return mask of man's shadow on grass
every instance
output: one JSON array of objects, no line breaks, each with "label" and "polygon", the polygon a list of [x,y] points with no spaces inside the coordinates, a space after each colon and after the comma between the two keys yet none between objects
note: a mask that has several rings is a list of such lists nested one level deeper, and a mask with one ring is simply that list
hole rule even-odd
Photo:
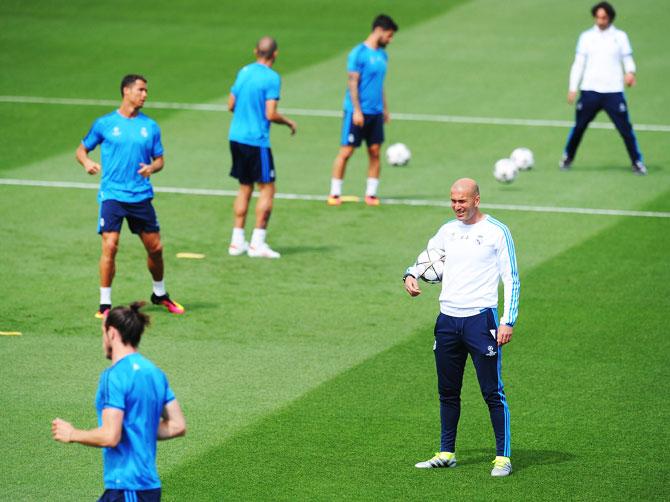
[{"label": "man's shadow on grass", "polygon": [[[520,449],[513,449],[511,458],[514,472],[517,472],[529,466],[558,464],[571,461],[575,459],[576,455],[566,452],[553,450],[531,449]],[[459,465],[475,464],[484,463],[493,459],[491,449],[474,449],[470,450],[460,450],[457,456]]]},{"label": "man's shadow on grass", "polygon": [[302,245],[298,246],[281,246],[276,249],[281,253],[282,257],[287,256],[308,253],[319,253],[317,254],[331,253],[337,250],[339,248],[336,246],[319,246]]}]

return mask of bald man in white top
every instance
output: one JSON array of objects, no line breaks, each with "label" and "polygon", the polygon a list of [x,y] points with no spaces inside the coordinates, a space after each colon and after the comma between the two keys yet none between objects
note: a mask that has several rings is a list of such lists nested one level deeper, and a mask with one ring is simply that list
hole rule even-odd
[{"label": "bald man in white top", "polygon": [[600,2],[591,9],[596,25],[580,35],[577,46],[575,59],[571,69],[569,82],[568,103],[575,103],[578,87],[581,92],[576,107],[576,116],[575,125],[569,134],[563,155],[559,165],[562,170],[570,169],[585,130],[600,110],[605,110],[623,138],[631,162],[633,174],[646,175],[647,171],[629,118],[627,105],[624,94],[624,86],[633,86],[636,82],[636,66],[632,56],[632,50],[627,34],[612,25],[616,12],[609,2]]},{"label": "bald man in white top", "polygon": [[[444,224],[428,242],[427,248],[437,250],[446,257],[439,300],[440,310],[434,330],[435,339],[433,348],[436,364],[440,405],[441,428],[440,451],[430,459],[416,464],[417,468],[446,468],[456,466],[455,448],[457,427],[460,415],[460,397],[465,364],[469,354],[474,364],[482,395],[488,407],[495,437],[496,453],[491,476],[508,476],[512,471],[511,459],[510,415],[502,380],[502,347],[511,340],[518,312],[520,285],[513,240],[510,231],[504,224],[479,210],[480,196],[478,185],[473,179],[464,178],[456,181],[451,188],[451,205],[455,218]],[[408,268],[404,276],[404,288],[413,297],[421,293],[417,280],[422,271],[415,265]],[[501,280],[504,286],[504,311],[498,322],[498,286]]]}]

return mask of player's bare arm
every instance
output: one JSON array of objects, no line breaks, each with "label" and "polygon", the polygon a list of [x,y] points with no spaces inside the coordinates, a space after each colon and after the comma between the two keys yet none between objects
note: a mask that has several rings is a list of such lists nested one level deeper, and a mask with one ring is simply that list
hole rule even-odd
[{"label": "player's bare arm", "polygon": [[54,440],[65,443],[74,442],[93,447],[102,447],[113,448],[117,446],[121,439],[124,411],[114,408],[105,408],[102,412],[102,425],[98,428],[87,430],[82,430],[74,428],[70,423],[59,418],[52,420],[52,435]]},{"label": "player's bare arm", "polygon": [[83,144],[80,144],[76,151],[76,158],[79,163],[84,167],[87,173],[92,175],[97,174],[102,170],[100,164],[94,161],[88,157],[88,151]]},{"label": "player's bare arm", "polygon": [[234,112],[236,101],[235,95],[231,93],[229,94],[228,103],[228,111],[232,113]]},{"label": "player's bare arm", "polygon": [[358,88],[360,79],[360,74],[357,72],[348,72],[348,82],[347,82],[353,107],[353,124],[360,127],[364,126],[364,116],[361,109],[359,97],[359,92]]},{"label": "player's bare arm", "polygon": [[140,168],[137,173],[146,178],[147,178],[163,169],[164,165],[164,156],[154,158],[151,164],[146,164],[140,163]]},{"label": "player's bare arm", "polygon": [[297,131],[297,124],[293,121],[282,115],[277,110],[278,100],[266,100],[266,118],[271,122],[288,126],[291,131],[291,135],[294,135]]},{"label": "player's bare arm", "polygon": [[158,440],[165,440],[177,437],[184,436],[186,433],[186,424],[184,415],[177,400],[173,400],[164,407],[160,423],[158,429]]}]

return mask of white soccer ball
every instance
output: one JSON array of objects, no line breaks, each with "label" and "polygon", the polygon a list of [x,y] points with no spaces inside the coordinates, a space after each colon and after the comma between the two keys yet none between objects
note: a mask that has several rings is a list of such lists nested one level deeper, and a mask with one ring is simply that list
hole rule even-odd
[{"label": "white soccer ball", "polygon": [[502,183],[511,183],[516,177],[518,173],[518,169],[515,163],[509,158],[505,158],[497,161],[494,166],[493,174],[496,180]]},{"label": "white soccer ball", "polygon": [[386,159],[389,164],[393,166],[403,166],[408,164],[411,158],[411,152],[405,144],[401,143],[396,143],[389,146],[386,150]]},{"label": "white soccer ball", "polygon": [[519,170],[527,170],[531,169],[534,165],[534,157],[533,153],[530,149],[523,147],[516,148],[511,154],[510,159],[512,160]]},{"label": "white soccer ball", "polygon": [[419,278],[426,282],[435,284],[436,283],[441,283],[443,274],[445,256],[441,251],[434,249],[426,249],[419,254],[416,261],[416,266],[419,273]]}]

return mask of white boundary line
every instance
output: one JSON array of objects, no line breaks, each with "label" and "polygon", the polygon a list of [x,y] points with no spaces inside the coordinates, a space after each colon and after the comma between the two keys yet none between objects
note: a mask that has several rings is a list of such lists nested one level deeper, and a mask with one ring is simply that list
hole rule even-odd
[{"label": "white boundary line", "polygon": [[[596,215],[662,218],[670,218],[670,212],[641,211],[609,209],[563,207],[497,204],[481,204],[482,209],[494,209],[510,211]],[[60,188],[97,190],[100,186],[96,183],[48,181],[0,178],[0,185]],[[155,187],[154,191],[158,193],[168,193],[205,196],[235,197],[238,191],[232,190],[188,188],[172,187]],[[396,205],[430,207],[450,207],[450,202],[438,200],[383,198],[383,205]],[[281,193],[276,193],[274,198],[289,200],[316,201],[326,201],[327,197],[320,195]],[[259,194],[254,192],[255,197]]]},{"label": "white boundary line", "polygon": [[[393,120],[466,124],[516,126],[573,128],[574,122],[561,120],[525,119],[445,115],[404,113],[392,113]],[[38,104],[77,106],[96,106],[115,107],[120,103],[115,100],[37,97],[29,96],[0,96],[0,102],[7,103]],[[154,102],[147,103],[146,108],[153,109],[169,109],[214,112],[227,112],[227,106],[223,104],[205,103]],[[309,116],[327,118],[342,118],[342,111],[292,108],[279,108],[284,113],[301,116]],[[635,131],[660,132],[670,132],[670,125],[654,124],[634,124]],[[614,124],[607,122],[592,122],[589,127],[599,129],[614,129]]]}]

